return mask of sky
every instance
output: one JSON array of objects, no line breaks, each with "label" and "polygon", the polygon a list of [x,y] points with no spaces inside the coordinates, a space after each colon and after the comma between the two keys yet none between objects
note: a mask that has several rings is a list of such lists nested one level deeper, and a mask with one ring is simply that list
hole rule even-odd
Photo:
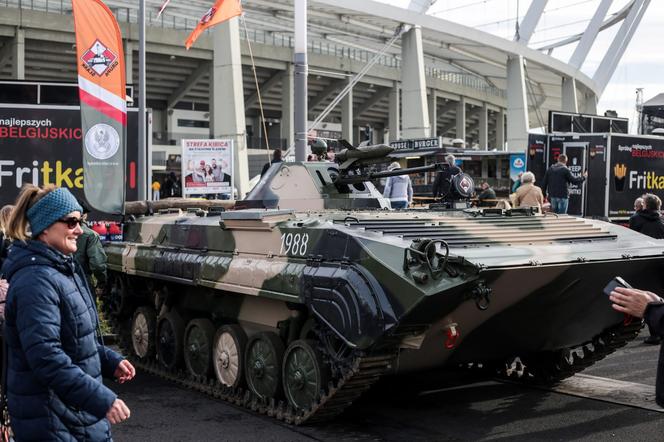
[{"label": "sky", "polygon": [[[643,88],[644,102],[664,91],[664,50],[658,45],[664,43],[664,0],[652,0],[625,53],[598,103],[598,113],[602,114],[607,110],[616,110],[619,116],[629,118],[632,132],[636,132],[636,88]],[[517,13],[521,20],[532,1],[526,0],[436,0],[427,13],[432,15],[482,30],[511,40],[514,36]],[[536,48],[552,43],[561,37],[577,34],[585,29],[601,0],[549,0],[535,33],[532,37],[529,46]],[[581,70],[591,78],[620,26],[620,23],[600,33]],[[574,50],[576,43],[554,50],[553,56],[567,63]],[[614,0],[608,14],[619,11],[629,0]],[[378,0],[397,6],[406,7],[410,0]],[[414,0],[420,4],[426,0]]]}]

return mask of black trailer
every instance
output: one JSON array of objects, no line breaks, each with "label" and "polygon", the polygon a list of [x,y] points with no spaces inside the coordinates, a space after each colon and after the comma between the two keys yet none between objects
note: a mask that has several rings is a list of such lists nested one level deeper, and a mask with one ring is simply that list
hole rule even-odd
[{"label": "black trailer", "polygon": [[530,134],[527,155],[527,168],[536,175],[536,181],[541,183],[547,168],[556,162],[559,155],[565,153],[568,157],[568,166],[573,174],[577,176],[588,170],[588,179],[582,185],[570,185],[570,200],[568,214],[603,219],[621,223],[626,221],[633,212],[634,200],[645,193],[653,193],[664,199],[664,137],[607,133],[575,134]]}]

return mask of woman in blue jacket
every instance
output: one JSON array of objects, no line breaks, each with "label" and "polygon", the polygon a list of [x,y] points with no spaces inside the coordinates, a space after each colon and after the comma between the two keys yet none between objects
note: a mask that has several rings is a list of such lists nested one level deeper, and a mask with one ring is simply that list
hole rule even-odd
[{"label": "woman in blue jacket", "polygon": [[129,409],[102,381],[102,376],[115,377],[120,383],[132,379],[135,374],[134,368],[127,360],[101,343],[97,311],[84,275],[72,255],[76,250],[76,239],[82,233],[80,225],[82,209],[68,189],[26,185],[19,195],[6,232],[15,241],[2,268],[9,281],[9,290],[7,295],[5,336],[8,344],[8,404],[12,428],[17,441],[111,441],[110,423],[119,423],[129,417]]}]

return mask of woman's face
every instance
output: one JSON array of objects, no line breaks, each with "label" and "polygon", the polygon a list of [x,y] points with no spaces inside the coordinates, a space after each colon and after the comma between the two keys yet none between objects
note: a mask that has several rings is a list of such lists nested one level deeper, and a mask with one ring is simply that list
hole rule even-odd
[{"label": "woman's face", "polygon": [[72,254],[77,251],[76,241],[78,237],[83,233],[80,225],[81,217],[81,213],[75,210],[54,223],[46,229],[39,235],[38,239],[66,255]]}]

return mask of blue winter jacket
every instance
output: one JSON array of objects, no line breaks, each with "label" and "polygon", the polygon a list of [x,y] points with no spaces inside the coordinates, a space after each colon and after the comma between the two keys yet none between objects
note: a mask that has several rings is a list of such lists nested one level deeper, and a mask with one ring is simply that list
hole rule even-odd
[{"label": "blue winter jacket", "polygon": [[5,335],[8,345],[8,403],[12,428],[18,441],[98,441],[111,440],[110,425],[105,416],[117,396],[102,383],[102,376],[111,377],[122,359],[120,355],[100,344],[98,337],[98,316],[88,287],[75,260],[38,241],[15,241],[2,268],[10,284],[7,298]]}]

